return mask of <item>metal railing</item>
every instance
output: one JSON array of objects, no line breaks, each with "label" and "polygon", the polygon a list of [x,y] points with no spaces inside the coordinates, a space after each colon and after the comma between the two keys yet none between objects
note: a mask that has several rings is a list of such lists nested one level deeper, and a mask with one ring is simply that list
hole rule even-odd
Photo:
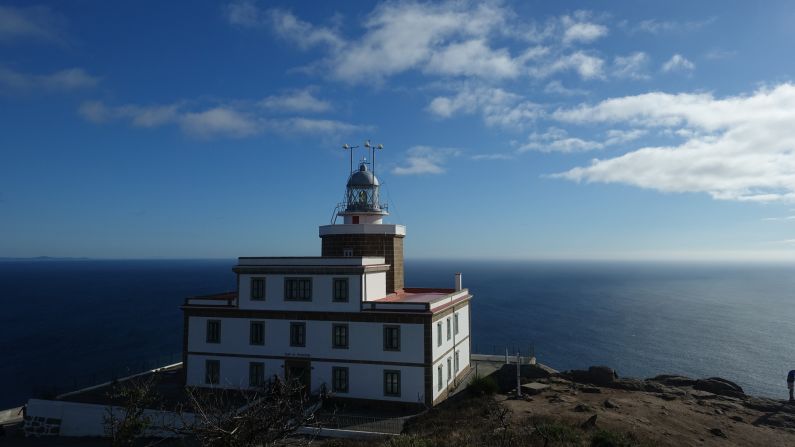
[{"label": "metal railing", "polygon": [[406,421],[413,416],[394,417],[392,418],[349,414],[327,413],[317,413],[312,426],[321,428],[334,429],[392,434],[400,434]]}]

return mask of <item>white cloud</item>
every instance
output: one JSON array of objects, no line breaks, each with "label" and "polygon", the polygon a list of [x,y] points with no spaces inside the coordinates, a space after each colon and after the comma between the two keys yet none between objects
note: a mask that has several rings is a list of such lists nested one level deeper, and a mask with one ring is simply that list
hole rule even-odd
[{"label": "white cloud", "polygon": [[695,64],[679,54],[674,54],[669,60],[664,63],[662,67],[662,71],[667,72],[689,72],[695,69]]},{"label": "white cloud", "polygon": [[630,30],[632,32],[644,32],[652,34],[677,33],[691,32],[702,28],[712,23],[716,20],[714,17],[699,21],[663,21],[655,19],[643,20]]},{"label": "white cloud", "polygon": [[231,108],[221,107],[217,107],[199,112],[190,112],[183,115],[180,120],[180,125],[184,132],[190,135],[205,138],[217,136],[224,136],[236,138],[240,138],[250,136],[261,131],[261,127],[255,119]]},{"label": "white cloud", "polygon": [[564,96],[568,96],[587,95],[590,93],[586,90],[565,87],[559,80],[553,80],[548,83],[544,88],[544,92],[548,94],[554,94]]},{"label": "white cloud", "polygon": [[83,68],[74,68],[66,69],[43,75],[37,75],[15,71],[11,69],[0,67],[0,89],[17,92],[65,91],[93,87],[99,82],[100,78],[89,75]]},{"label": "white cloud", "polygon": [[487,160],[509,160],[514,158],[512,154],[497,153],[492,154],[478,154],[471,156],[471,159],[476,161]]},{"label": "white cloud", "polygon": [[429,112],[441,118],[448,118],[459,113],[471,114],[478,112],[482,115],[484,122],[490,126],[498,126],[510,128],[520,128],[540,117],[543,113],[543,109],[537,104],[523,99],[518,95],[511,93],[499,88],[487,87],[464,87],[452,96],[440,96],[433,99],[427,107]]},{"label": "white cloud", "polygon": [[178,112],[180,106],[177,104],[144,106],[136,105],[128,105],[116,107],[109,107],[100,101],[89,101],[82,103],[77,112],[89,121],[96,123],[101,123],[116,119],[123,118],[129,119],[134,126],[139,127],[151,128],[160,126],[164,124],[176,121],[179,117]]},{"label": "white cloud", "polygon": [[564,29],[562,40],[564,44],[578,43],[576,42],[589,43],[607,35],[609,29],[603,25],[598,24],[587,21],[590,17],[588,13],[583,11],[579,11],[572,16],[562,16],[561,22]]},{"label": "white cloud", "polygon": [[795,215],[791,215],[793,216],[776,217],[772,217],[761,219],[764,221],[786,221],[795,220]]},{"label": "white cloud", "polygon": [[795,85],[786,83],[772,88],[761,89],[751,94],[718,99],[709,94],[679,94],[653,93],[609,99],[592,106],[585,105],[570,109],[560,109],[552,115],[557,120],[573,123],[620,123],[640,129],[661,128],[677,131],[683,141],[678,144],[642,147],[614,158],[593,160],[590,165],[575,168],[555,176],[579,182],[622,183],[667,192],[687,192],[706,193],[716,199],[765,202],[795,200],[795,134],[790,130],[795,118]]},{"label": "white cloud", "polygon": [[519,75],[522,68],[521,60],[512,58],[507,49],[492,50],[483,39],[474,39],[463,42],[451,44],[435,52],[423,70],[427,72],[445,75],[461,75],[488,78],[513,78]]},{"label": "white cloud", "polygon": [[[335,28],[314,25],[301,20],[288,11],[276,9],[263,12],[257,12],[262,18],[255,23],[267,26],[277,35],[284,39],[292,42],[304,50],[316,46],[321,45],[336,49],[341,48],[346,44],[344,39]],[[245,23],[251,23],[253,14],[247,5],[244,11],[239,13],[242,18],[236,19]]]},{"label": "white cloud", "polygon": [[616,77],[634,79],[648,79],[649,76],[646,71],[649,61],[649,56],[643,52],[635,52],[625,56],[615,56],[613,64],[613,73]]},{"label": "white cloud", "polygon": [[408,149],[404,166],[398,166],[392,169],[392,173],[399,175],[443,174],[446,171],[443,165],[446,160],[451,156],[459,155],[459,150],[448,148],[436,148],[428,146],[415,146]]},{"label": "white cloud", "polygon": [[565,130],[558,128],[549,128],[546,132],[541,133],[534,132],[528,136],[528,142],[518,148],[517,152],[521,153],[529,151],[571,153],[574,152],[580,152],[601,149],[604,147],[604,143],[569,136]]},{"label": "white cloud", "polygon": [[646,135],[648,131],[643,129],[623,130],[619,130],[613,129],[606,132],[607,136],[605,143],[606,146],[610,146],[630,142],[636,140],[641,137]]},{"label": "white cloud", "polygon": [[315,97],[309,89],[304,89],[276,95],[269,96],[260,101],[259,105],[267,109],[284,112],[311,112],[315,113],[327,111],[331,109],[331,104],[327,101],[321,100]]},{"label": "white cloud", "polygon": [[[154,128],[169,124],[177,124],[186,135],[199,138],[211,138],[215,137],[238,138],[250,137],[266,132],[288,134],[339,135],[362,131],[372,131],[373,127],[343,122],[338,120],[310,118],[299,116],[287,117],[266,115],[263,111],[269,111],[270,107],[264,107],[262,103],[252,103],[241,101],[207,107],[181,102],[172,104],[152,105],[129,104],[117,106],[109,106],[100,101],[90,101],[82,103],[77,112],[86,120],[96,123],[102,123],[115,120],[125,120],[135,127]],[[287,105],[279,110],[284,113],[291,106],[293,111],[319,111],[321,104],[307,99],[302,94],[294,95],[286,94],[267,97],[267,106]]]},{"label": "white cloud", "polygon": [[590,55],[582,51],[578,51],[574,53],[562,56],[552,62],[539,65],[530,69],[530,74],[541,78],[546,77],[558,72],[571,70],[575,71],[584,79],[604,78],[603,71],[604,61],[600,58],[596,56]]},{"label": "white cloud", "polygon": [[0,42],[9,42],[24,39],[29,39],[45,41],[59,41],[61,37],[59,30],[61,21],[49,8],[43,7],[18,8],[0,5]]}]

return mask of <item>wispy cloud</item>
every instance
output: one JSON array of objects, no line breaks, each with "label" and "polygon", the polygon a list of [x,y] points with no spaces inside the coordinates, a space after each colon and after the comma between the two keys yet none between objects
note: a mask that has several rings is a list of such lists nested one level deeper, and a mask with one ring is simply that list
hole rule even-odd
[{"label": "wispy cloud", "polygon": [[486,161],[491,160],[510,160],[514,158],[514,156],[510,154],[500,153],[493,153],[491,154],[477,154],[470,157],[473,160],[477,161],[486,160]]},{"label": "wispy cloud", "polygon": [[564,96],[569,96],[588,95],[589,91],[582,89],[573,88],[569,88],[564,86],[561,81],[557,80],[553,80],[546,84],[544,88],[544,92],[548,94],[554,94]]},{"label": "wispy cloud", "polygon": [[489,87],[475,87],[465,86],[452,96],[438,96],[429,103],[427,110],[432,114],[441,118],[449,118],[458,113],[471,114],[480,112],[486,125],[520,129],[538,118],[543,114],[543,110],[538,104],[525,100],[519,96],[499,88]]},{"label": "wispy cloud", "polygon": [[795,215],[791,215],[793,216],[773,217],[764,218],[761,220],[766,221],[788,221],[795,220]]},{"label": "wispy cloud", "polygon": [[0,43],[5,43],[22,40],[34,40],[54,42],[60,42],[63,37],[62,30],[63,19],[44,6],[21,8],[0,5]]},{"label": "wispy cloud", "polygon": [[584,80],[604,78],[603,67],[604,69],[604,60],[597,56],[582,51],[578,51],[573,53],[560,56],[556,59],[547,63],[530,68],[528,72],[535,77],[543,78],[562,71],[574,71]]},{"label": "wispy cloud", "polygon": [[420,145],[409,148],[406,152],[405,160],[403,166],[397,166],[392,169],[392,173],[398,175],[410,175],[441,174],[446,172],[444,165],[450,156],[456,156],[460,154],[460,150],[449,148],[438,148]]},{"label": "wispy cloud", "polygon": [[66,69],[47,74],[35,74],[19,72],[8,68],[0,67],[0,90],[8,92],[21,93],[55,91],[64,91],[88,88],[96,85],[100,80],[100,78],[90,75],[83,68],[74,68]]},{"label": "wispy cloud", "polygon": [[309,112],[316,113],[328,111],[332,107],[330,102],[316,98],[309,89],[303,89],[269,96],[260,101],[259,105],[267,109],[276,111],[293,113],[298,112]]},{"label": "wispy cloud", "polygon": [[269,96],[260,101],[231,101],[214,104],[203,104],[185,101],[169,104],[142,105],[138,104],[127,104],[110,106],[101,101],[89,101],[82,103],[77,112],[87,120],[96,123],[104,123],[116,120],[128,121],[134,127],[153,128],[171,124],[177,125],[185,135],[197,138],[245,138],[264,133],[328,135],[342,135],[356,132],[374,130],[373,126],[349,123],[333,119],[313,118],[298,116],[284,117],[286,112],[319,112],[328,109],[329,105],[304,91],[293,91]]},{"label": "wispy cloud", "polygon": [[613,75],[620,78],[637,79],[649,79],[650,76],[648,75],[647,70],[650,58],[645,52],[635,52],[625,56],[615,56],[613,64]]},{"label": "wispy cloud", "polygon": [[694,192],[707,193],[715,199],[758,202],[795,201],[795,135],[791,131],[791,123],[795,121],[795,85],[786,83],[772,88],[763,88],[750,94],[719,99],[708,93],[692,94],[649,93],[608,99],[597,104],[560,109],[551,115],[559,121],[575,124],[620,123],[635,129],[647,130],[653,128],[676,131],[684,141],[679,144],[643,147],[613,158],[593,160],[592,164],[560,173],[556,177],[582,182],[621,183],[668,192]]},{"label": "wispy cloud", "polygon": [[[642,20],[635,25],[629,27],[630,32],[634,33],[639,32],[643,32],[652,34],[681,33],[693,32],[703,28],[715,22],[716,18],[713,17],[702,20],[694,21],[670,21],[654,19]],[[628,26],[627,22],[624,26]]]},{"label": "wispy cloud", "polygon": [[667,72],[692,72],[695,68],[695,64],[683,56],[679,54],[674,54],[671,58],[662,65],[662,71]]},{"label": "wispy cloud", "polygon": [[561,22],[564,29],[562,40],[564,44],[569,44],[578,42],[589,43],[608,35],[608,27],[591,21],[591,14],[586,11],[576,11],[572,16],[565,15],[561,18]]}]

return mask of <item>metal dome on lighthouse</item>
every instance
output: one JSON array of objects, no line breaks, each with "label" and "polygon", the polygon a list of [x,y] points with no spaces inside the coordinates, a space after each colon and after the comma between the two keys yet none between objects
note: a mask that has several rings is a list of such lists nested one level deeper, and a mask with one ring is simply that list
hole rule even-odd
[{"label": "metal dome on lighthouse", "polygon": [[[344,145],[343,148],[351,151],[351,172],[346,185],[345,202],[338,206],[339,211],[336,215],[344,217],[344,224],[381,224],[383,217],[388,214],[388,205],[380,202],[380,184],[375,174],[375,164],[374,160],[376,150],[383,150],[383,145],[372,146],[368,140],[364,145],[372,154],[372,163],[368,163],[366,158],[361,161],[357,170],[353,171],[353,151],[357,146]],[[372,171],[368,168],[368,164],[372,165]]]}]

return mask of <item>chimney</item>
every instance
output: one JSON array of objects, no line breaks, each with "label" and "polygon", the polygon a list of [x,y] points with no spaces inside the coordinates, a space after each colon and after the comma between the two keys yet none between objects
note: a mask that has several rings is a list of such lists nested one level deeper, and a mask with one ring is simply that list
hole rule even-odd
[{"label": "chimney", "polygon": [[462,275],[460,272],[455,274],[455,290],[457,291],[461,291],[462,289]]}]

